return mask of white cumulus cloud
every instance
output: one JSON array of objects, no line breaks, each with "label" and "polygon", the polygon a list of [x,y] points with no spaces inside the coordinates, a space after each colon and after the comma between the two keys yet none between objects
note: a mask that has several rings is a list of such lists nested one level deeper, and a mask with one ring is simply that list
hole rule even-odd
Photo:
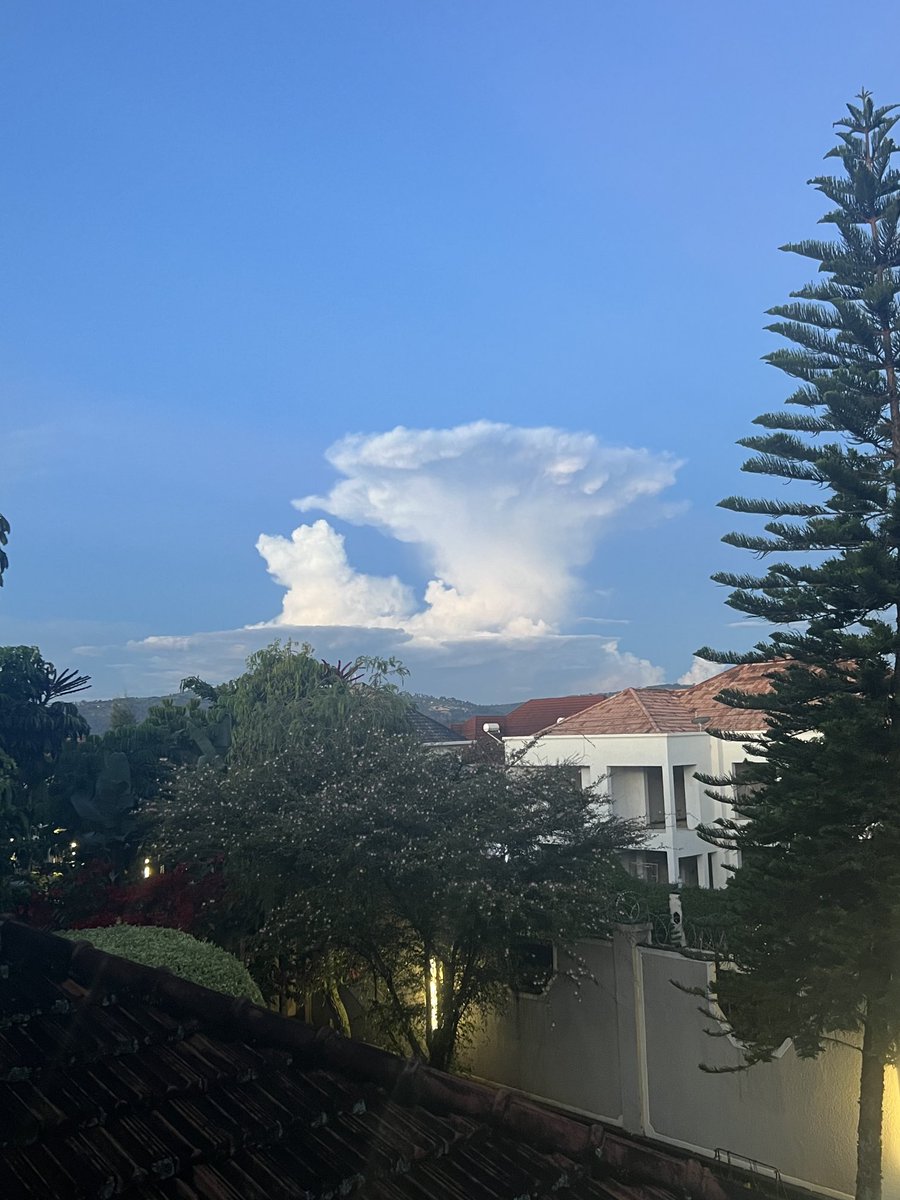
[{"label": "white cumulus cloud", "polygon": [[418,639],[442,641],[493,634],[509,638],[548,634],[573,617],[580,590],[578,571],[591,560],[601,536],[625,519],[638,523],[667,513],[658,496],[673,483],[678,464],[671,456],[637,448],[604,446],[594,435],[551,428],[524,428],[482,421],[446,429],[415,430],[399,427],[385,433],[344,437],[330,448],[326,457],[342,477],[327,493],[294,501],[301,512],[316,510],[355,525],[368,526],[419,549],[431,574],[420,598],[396,576],[370,576],[355,571],[347,558],[343,538],[323,519],[296,528],[290,538],[262,534],[257,545],[270,573],[287,590],[278,624],[395,627]]},{"label": "white cumulus cloud", "polygon": [[302,525],[294,530],[290,539],[262,534],[255,545],[274,579],[287,589],[279,623],[298,625],[366,625],[375,627],[403,625],[415,608],[413,592],[395,576],[383,577],[371,576],[355,571],[348,562],[343,537],[321,518],[310,525]]},{"label": "white cumulus cloud", "polygon": [[[327,493],[295,500],[298,510],[318,514],[288,535],[261,534],[256,547],[283,593],[281,612],[275,619],[219,631],[133,637],[123,645],[98,647],[97,675],[104,688],[163,694],[192,673],[214,681],[239,674],[246,656],[277,636],[311,643],[329,661],[352,659],[360,654],[396,655],[411,669],[413,689],[485,701],[522,701],[530,696],[587,693],[663,682],[664,672],[602,631],[586,632],[584,622],[623,625],[628,621],[591,615],[591,608],[608,590],[597,586],[604,562],[592,565],[590,586],[582,584],[582,570],[592,561],[606,533],[639,528],[677,512],[663,497],[681,465],[669,455],[638,448],[606,446],[591,434],[480,421],[451,428],[417,430],[400,427],[384,433],[344,437],[326,453],[339,478]],[[372,530],[415,548],[423,567],[414,586],[394,574],[367,574],[353,566],[344,537],[325,517]]]},{"label": "white cumulus cloud", "polygon": [[678,684],[689,686],[703,682],[719,673],[724,669],[721,664],[708,662],[693,655],[691,668],[678,678]]}]

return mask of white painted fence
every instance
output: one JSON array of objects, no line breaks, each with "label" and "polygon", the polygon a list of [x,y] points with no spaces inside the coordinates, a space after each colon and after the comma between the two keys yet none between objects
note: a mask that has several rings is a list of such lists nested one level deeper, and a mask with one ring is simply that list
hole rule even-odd
[{"label": "white painted fence", "polygon": [[[707,964],[640,944],[642,931],[624,928],[610,941],[584,942],[578,949],[596,980],[576,987],[565,974],[566,962],[544,996],[516,996],[505,1013],[487,1019],[467,1057],[474,1074],[588,1116],[708,1157],[728,1157],[736,1163],[839,1198],[853,1194],[860,1052],[850,1045],[832,1045],[816,1060],[800,1060],[788,1042],[776,1060],[741,1073],[708,1074],[699,1065],[736,1066],[742,1061],[739,1049],[729,1037],[709,1037],[723,1030],[702,1012],[702,1000],[674,987],[705,988],[711,969]],[[900,1200],[900,1092],[896,1070],[888,1069],[885,1094],[884,1200]]]}]

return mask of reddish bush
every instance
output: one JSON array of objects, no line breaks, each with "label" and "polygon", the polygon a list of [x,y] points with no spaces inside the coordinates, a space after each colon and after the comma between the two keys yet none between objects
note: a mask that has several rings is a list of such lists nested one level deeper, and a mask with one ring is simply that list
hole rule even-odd
[{"label": "reddish bush", "polygon": [[118,923],[164,926],[190,933],[197,933],[202,913],[223,896],[224,884],[220,863],[214,862],[201,869],[182,864],[132,883],[125,883],[117,879],[109,861],[97,859],[84,866],[69,877],[44,889],[34,888],[27,901],[17,907],[17,915],[30,924],[47,929],[102,927]]}]

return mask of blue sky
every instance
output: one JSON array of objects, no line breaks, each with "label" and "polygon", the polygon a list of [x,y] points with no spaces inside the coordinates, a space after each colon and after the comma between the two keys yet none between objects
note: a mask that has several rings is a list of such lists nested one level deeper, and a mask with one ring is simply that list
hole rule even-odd
[{"label": "blue sky", "polygon": [[875,1],[856,25],[831,0],[785,3],[434,2],[96,3],[8,0],[0,17],[5,168],[0,376],[3,442],[0,508],[11,522],[10,569],[0,599],[0,640],[39,645],[51,660],[91,672],[97,696],[170,690],[184,674],[233,675],[246,652],[276,636],[306,636],[322,654],[398,653],[413,670],[411,687],[489,702],[679,678],[700,643],[739,647],[754,641],[707,576],[743,560],[718,542],[732,522],[715,501],[748,485],[734,441],[789,388],[759,357],[774,345],[762,314],[807,278],[808,267],[776,247],[811,233],[824,205],[804,181],[819,170],[844,104],[864,84],[883,102],[896,100],[897,5]]}]

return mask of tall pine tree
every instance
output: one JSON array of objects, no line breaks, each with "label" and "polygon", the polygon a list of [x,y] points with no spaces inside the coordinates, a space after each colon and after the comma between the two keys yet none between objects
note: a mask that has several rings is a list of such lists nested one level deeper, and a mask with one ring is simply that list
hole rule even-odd
[{"label": "tall pine tree", "polygon": [[738,915],[730,948],[739,971],[722,971],[717,987],[751,1062],[767,1059],[787,1035],[801,1056],[816,1056],[837,1031],[852,1031],[860,1038],[861,1062],[856,1195],[861,1200],[880,1198],[884,1067],[895,1059],[900,1018],[900,964],[895,964],[900,926],[900,401],[897,372],[900,361],[900,173],[895,169],[894,106],[877,108],[865,91],[837,124],[839,143],[826,157],[838,159],[843,172],[810,181],[835,207],[822,218],[832,236],[783,247],[819,263],[819,277],[776,309],[770,329],[793,344],[768,355],[768,361],[798,382],[784,410],[756,418],[764,432],[740,441],[752,453],[743,470],[780,481],[777,499],[727,498],[724,508],[766,518],[765,534],[735,532],[724,540],[765,560],[764,574],[717,574],[716,581],[731,587],[730,606],[771,623],[775,631],[748,656],[698,652],[714,662],[782,660],[773,671],[769,696],[725,695],[734,706],[767,710],[770,729],[748,748],[763,758],[735,790],[735,817],[705,831],[715,844],[740,851],[742,865],[728,886]]}]

